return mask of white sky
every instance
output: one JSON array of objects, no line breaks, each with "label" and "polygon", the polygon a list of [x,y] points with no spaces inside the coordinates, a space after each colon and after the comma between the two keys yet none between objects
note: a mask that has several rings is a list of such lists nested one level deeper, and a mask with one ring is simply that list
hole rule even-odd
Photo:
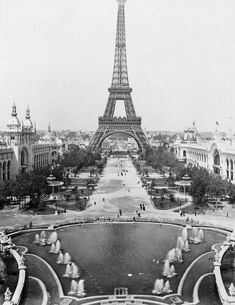
[{"label": "white sky", "polygon": [[[108,88],[111,84],[116,26],[117,4],[115,0],[0,0],[0,129],[4,129],[9,118],[13,101],[17,104],[18,117],[21,121],[25,113],[26,105],[30,106],[32,119],[37,122],[38,129],[46,129],[50,121],[52,129],[95,130],[98,124],[98,116],[103,115],[108,97]],[[223,130],[229,129],[229,117],[235,116],[235,0],[126,0],[127,59],[130,85],[133,89],[132,97],[137,114],[142,116],[142,126],[148,130],[182,130],[194,120],[199,130],[214,130],[216,120]]]}]

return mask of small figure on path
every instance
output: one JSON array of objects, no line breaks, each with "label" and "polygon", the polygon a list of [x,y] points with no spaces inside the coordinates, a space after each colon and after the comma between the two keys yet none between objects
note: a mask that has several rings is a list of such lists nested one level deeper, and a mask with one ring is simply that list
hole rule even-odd
[{"label": "small figure on path", "polygon": [[143,210],[144,211],[145,211],[145,207],[144,204],[142,208]]},{"label": "small figure on path", "polygon": [[103,198],[103,203],[105,200],[105,198]]},{"label": "small figure on path", "polygon": [[94,205],[96,205],[96,201],[94,201]]},{"label": "small figure on path", "polygon": [[137,217],[141,217],[141,215],[139,211],[137,215],[139,216]]},{"label": "small figure on path", "polygon": [[122,211],[123,210],[119,209],[119,215],[122,216]]},{"label": "small figure on path", "polygon": [[140,208],[142,211],[142,204],[140,204]]}]

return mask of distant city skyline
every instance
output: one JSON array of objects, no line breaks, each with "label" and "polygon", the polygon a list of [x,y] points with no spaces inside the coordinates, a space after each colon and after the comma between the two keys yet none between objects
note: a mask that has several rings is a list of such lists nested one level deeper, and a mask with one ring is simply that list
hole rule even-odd
[{"label": "distant city skyline", "polygon": [[[32,121],[37,123],[37,129],[46,130],[50,122],[52,129],[91,130],[97,130],[97,117],[103,115],[108,97],[108,88],[111,83],[114,56],[117,4],[115,0],[88,0],[84,1],[70,0],[50,0],[46,1],[28,0],[0,0],[0,99],[1,103],[0,130],[5,130],[10,116],[12,103],[16,103],[19,120],[24,120],[27,104],[30,108]],[[234,18],[235,4],[234,0],[196,0],[192,1],[184,0],[126,0],[127,59],[130,85],[133,89],[132,97],[137,114],[142,117],[142,127],[147,130],[183,131],[186,126],[191,126],[194,120],[199,131],[213,131],[216,127],[216,121],[219,122],[219,130],[226,131],[234,126],[235,100],[235,22]]]}]

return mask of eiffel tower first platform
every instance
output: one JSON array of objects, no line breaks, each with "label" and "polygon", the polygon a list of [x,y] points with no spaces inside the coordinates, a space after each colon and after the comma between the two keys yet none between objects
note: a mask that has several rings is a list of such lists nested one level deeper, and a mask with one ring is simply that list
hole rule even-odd
[{"label": "eiffel tower first platform", "polygon": [[[117,0],[118,4],[118,10],[116,34],[115,53],[113,73],[112,82],[111,86],[108,90],[109,92],[109,96],[105,111],[103,116],[98,118],[99,126],[90,143],[90,147],[92,150],[96,150],[100,148],[104,140],[111,135],[119,133],[124,134],[135,139],[141,151],[145,150],[145,149],[148,144],[147,139],[141,127],[141,117],[137,117],[135,111],[131,96],[132,89],[129,86],[127,67],[126,48],[125,25],[125,0]],[[124,101],[126,116],[124,117],[114,117],[116,102]]]}]

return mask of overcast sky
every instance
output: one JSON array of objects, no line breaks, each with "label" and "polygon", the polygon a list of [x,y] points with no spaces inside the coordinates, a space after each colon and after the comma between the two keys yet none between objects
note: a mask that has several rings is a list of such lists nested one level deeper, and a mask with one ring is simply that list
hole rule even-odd
[{"label": "overcast sky", "polygon": [[[52,129],[95,130],[98,124],[98,116],[103,115],[108,97],[108,88],[111,84],[116,26],[117,4],[115,0],[0,0],[0,129],[4,129],[9,118],[13,101],[16,102],[19,120],[23,119],[27,105],[31,108],[32,121],[37,122],[38,129],[46,129],[50,121]],[[133,89],[132,97],[137,114],[142,117],[142,126],[148,130],[183,130],[186,125],[191,125],[194,120],[199,130],[214,130],[216,121],[220,122],[221,130],[226,130],[235,119],[235,0],[126,0],[127,59],[130,85]]]}]

